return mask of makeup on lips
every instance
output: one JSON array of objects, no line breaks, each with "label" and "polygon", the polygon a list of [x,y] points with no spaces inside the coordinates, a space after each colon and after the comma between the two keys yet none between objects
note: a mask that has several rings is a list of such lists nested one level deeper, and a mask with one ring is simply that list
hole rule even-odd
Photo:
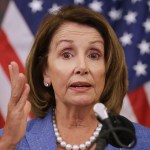
[{"label": "makeup on lips", "polygon": [[70,89],[75,91],[78,92],[85,92],[90,89],[91,89],[92,85],[90,83],[86,82],[78,81],[79,82],[74,82],[70,85]]}]

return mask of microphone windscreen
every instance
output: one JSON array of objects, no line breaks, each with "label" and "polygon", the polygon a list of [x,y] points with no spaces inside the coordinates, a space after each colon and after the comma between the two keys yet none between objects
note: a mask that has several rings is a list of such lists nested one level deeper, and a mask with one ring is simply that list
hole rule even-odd
[{"label": "microphone windscreen", "polygon": [[[120,115],[118,115],[114,116],[110,115],[110,119],[114,128],[116,128],[116,129],[120,127],[126,129],[130,130],[133,134],[131,134],[128,132],[125,131],[127,130],[116,130],[115,132],[118,138],[121,142],[122,143],[126,145],[128,145],[133,142],[134,139],[135,141],[135,129],[133,124],[126,118]],[[120,148],[121,148],[120,146],[117,142],[112,134],[112,133],[109,134],[108,143],[115,147]],[[103,125],[102,131],[103,130],[108,130],[106,129],[107,127],[104,123]]]}]

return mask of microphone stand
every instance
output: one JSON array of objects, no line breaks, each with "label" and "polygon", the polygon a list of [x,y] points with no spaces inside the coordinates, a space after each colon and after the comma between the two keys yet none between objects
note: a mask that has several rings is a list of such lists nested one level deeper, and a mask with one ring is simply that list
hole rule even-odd
[{"label": "microphone stand", "polygon": [[[106,147],[108,143],[109,133],[107,132],[108,128],[107,130],[106,126],[103,125],[101,131],[98,136],[95,142],[94,141],[88,149],[89,150],[90,150],[95,143],[96,143],[96,147],[95,150],[105,150]],[[102,123],[98,117],[97,116],[98,121]]]},{"label": "microphone stand", "polygon": [[107,140],[108,142],[108,134],[102,134],[104,133],[106,129],[102,129],[102,131],[100,132],[98,137],[96,141],[96,149],[94,150],[104,150],[106,147],[107,143],[108,144]]}]

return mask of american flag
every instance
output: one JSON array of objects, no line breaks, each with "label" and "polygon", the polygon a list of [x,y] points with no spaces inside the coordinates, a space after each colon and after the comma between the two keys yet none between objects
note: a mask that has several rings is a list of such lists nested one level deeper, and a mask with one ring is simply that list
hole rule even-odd
[{"label": "american flag", "polygon": [[68,4],[75,5],[79,5],[87,7],[103,14],[108,21],[112,26],[116,33],[124,49],[126,60],[128,66],[129,76],[129,89],[124,99],[123,109],[122,107],[121,113],[132,121],[137,122],[145,126],[150,127],[150,0],[10,0],[12,1],[4,0],[0,0],[0,20],[1,24],[0,29],[0,127],[3,127],[5,122],[7,111],[7,106],[10,96],[10,80],[8,70],[8,65],[10,61],[15,60],[19,64],[21,72],[24,72],[24,67],[26,58],[29,52],[34,39],[35,34],[43,16],[48,12],[52,12],[57,10],[64,5]]}]

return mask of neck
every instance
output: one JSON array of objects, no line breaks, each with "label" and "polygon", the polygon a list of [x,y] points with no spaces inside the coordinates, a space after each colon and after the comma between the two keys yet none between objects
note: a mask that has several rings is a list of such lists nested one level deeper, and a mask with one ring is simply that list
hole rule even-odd
[{"label": "neck", "polygon": [[65,106],[61,107],[57,106],[55,111],[56,119],[57,124],[63,126],[67,128],[81,128],[90,127],[94,125],[95,126],[96,126],[98,122],[97,121],[95,114],[93,111],[93,106],[87,106],[81,107],[77,106],[77,107],[72,106],[74,107],[68,106],[70,107]]}]

